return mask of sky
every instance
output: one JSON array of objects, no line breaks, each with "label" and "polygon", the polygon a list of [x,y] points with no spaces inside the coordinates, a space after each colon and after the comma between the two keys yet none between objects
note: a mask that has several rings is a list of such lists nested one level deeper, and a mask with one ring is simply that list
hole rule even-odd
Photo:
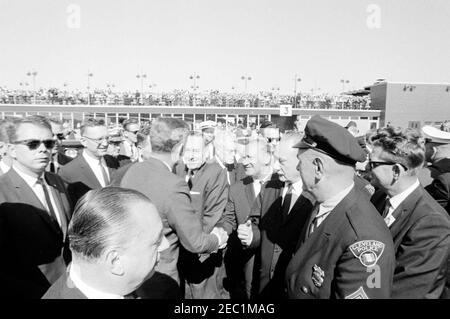
[{"label": "sky", "polygon": [[343,90],[341,79],[350,81],[344,89],[359,89],[381,78],[391,81],[450,83],[450,0],[216,0],[32,0],[0,0],[0,86],[19,88],[19,82],[33,82],[25,73],[36,70],[36,87],[61,87],[67,82],[69,89],[86,89],[89,69],[91,87],[106,88],[107,84],[114,84],[117,90],[140,90],[141,83],[136,74],[146,74],[145,87],[156,84],[150,91],[167,91],[175,89],[188,89],[194,84],[188,77],[195,74],[200,76],[197,82],[200,91],[213,90],[242,92],[245,86],[241,76],[252,77],[247,83],[248,92],[268,91],[274,89],[283,94],[293,94],[295,78],[301,79],[297,86],[298,92],[307,91],[339,93]]}]

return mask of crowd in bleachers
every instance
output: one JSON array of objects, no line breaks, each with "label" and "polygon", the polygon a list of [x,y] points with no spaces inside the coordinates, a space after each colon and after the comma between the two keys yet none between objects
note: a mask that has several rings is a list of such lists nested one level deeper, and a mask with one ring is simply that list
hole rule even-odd
[{"label": "crowd in bleachers", "polygon": [[88,91],[72,91],[54,88],[44,89],[38,89],[36,93],[29,89],[14,90],[0,87],[0,104],[32,104],[35,100],[37,104],[47,104],[70,105],[81,104],[104,105],[143,105],[172,106],[177,105],[231,107],[277,107],[283,104],[289,104],[297,108],[318,109],[370,109],[370,100],[368,96],[362,97],[347,95],[339,95],[311,93],[301,93],[294,95],[275,94],[274,92],[245,93],[229,93],[217,91],[200,92],[196,93],[185,90],[174,90],[170,92],[152,93],[146,92],[142,94],[138,91],[119,92],[108,89],[103,90],[99,89],[92,90],[88,96]]}]

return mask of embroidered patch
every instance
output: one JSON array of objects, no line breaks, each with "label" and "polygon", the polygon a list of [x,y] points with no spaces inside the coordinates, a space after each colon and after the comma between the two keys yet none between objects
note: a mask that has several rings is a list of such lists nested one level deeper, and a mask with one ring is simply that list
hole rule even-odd
[{"label": "embroidered patch", "polygon": [[364,290],[362,286],[360,288],[351,294],[345,297],[345,299],[369,299]]},{"label": "embroidered patch", "polygon": [[325,273],[324,272],[320,267],[315,264],[313,267],[312,280],[315,286],[317,287],[321,287],[324,281],[324,277]]},{"label": "embroidered patch", "polygon": [[360,241],[353,244],[349,247],[354,256],[359,259],[362,264],[366,267],[371,267],[375,265],[382,254],[385,246],[382,242],[374,240],[363,240],[365,241]]}]

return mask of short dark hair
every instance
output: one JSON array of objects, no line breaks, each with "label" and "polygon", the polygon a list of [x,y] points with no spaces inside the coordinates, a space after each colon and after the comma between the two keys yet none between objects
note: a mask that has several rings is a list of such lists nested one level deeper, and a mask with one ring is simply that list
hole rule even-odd
[{"label": "short dark hair", "polygon": [[80,133],[83,137],[85,133],[87,128],[92,127],[105,126],[105,122],[103,119],[87,118],[82,124],[80,128]]},{"label": "short dark hair", "polygon": [[188,131],[189,127],[186,122],[180,119],[174,118],[156,118],[152,124],[150,132],[150,136],[152,151],[155,152],[170,153],[175,145],[181,142]]},{"label": "short dark hair", "polygon": [[151,126],[150,124],[146,124],[141,127],[136,136],[137,140],[137,145],[141,145],[144,144],[147,139],[150,135]]},{"label": "short dark hair", "polygon": [[124,130],[128,130],[128,126],[133,125],[131,124],[136,124],[140,125],[139,124],[138,120],[134,118],[130,118],[130,119],[125,120],[122,124]]},{"label": "short dark hair", "polygon": [[370,141],[374,147],[381,147],[383,151],[387,154],[387,159],[393,162],[401,164],[410,169],[421,167],[423,165],[425,158],[425,140],[422,136],[419,131],[411,128],[405,128],[389,126],[377,130],[375,134],[371,136]]},{"label": "short dark hair", "polygon": [[48,129],[51,133],[51,127],[50,123],[46,117],[39,115],[33,115],[23,118],[14,118],[10,120],[10,125],[7,125],[6,130],[7,135],[9,140],[8,142],[11,143],[15,142],[17,139],[17,132],[19,128],[22,124],[30,124],[44,128]]},{"label": "short dark hair", "polygon": [[95,259],[100,257],[104,252],[106,248],[119,244],[123,244],[133,235],[129,233],[129,209],[130,203],[135,203],[139,201],[151,202],[146,196],[135,190],[128,189],[117,187],[106,187],[101,189],[92,190],[87,193],[77,202],[68,230],[71,251],[80,256],[89,259]]}]

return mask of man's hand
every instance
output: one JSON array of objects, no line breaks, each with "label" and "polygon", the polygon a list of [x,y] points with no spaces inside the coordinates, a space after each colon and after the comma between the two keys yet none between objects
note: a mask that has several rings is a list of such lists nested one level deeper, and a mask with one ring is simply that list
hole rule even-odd
[{"label": "man's hand", "polygon": [[244,224],[240,224],[238,227],[237,231],[238,237],[243,245],[248,247],[251,243],[253,238],[253,235],[251,221],[249,220]]},{"label": "man's hand", "polygon": [[219,249],[223,249],[226,247],[228,239],[228,235],[226,231],[221,227],[214,227],[214,228],[211,232],[212,235],[213,233],[216,237],[217,236],[219,243]]}]

